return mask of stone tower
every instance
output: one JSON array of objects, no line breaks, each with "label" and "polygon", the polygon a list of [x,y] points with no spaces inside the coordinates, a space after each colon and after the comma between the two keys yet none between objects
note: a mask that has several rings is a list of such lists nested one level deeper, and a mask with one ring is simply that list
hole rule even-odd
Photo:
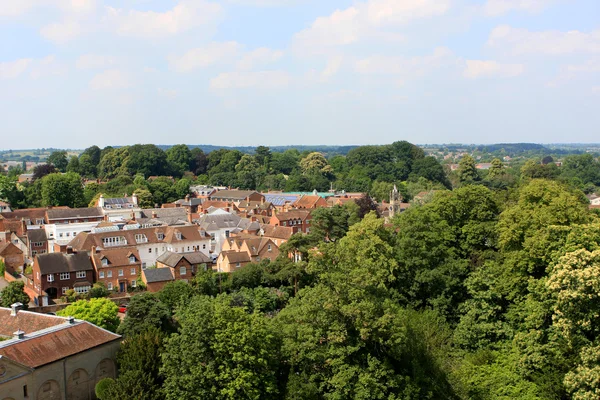
[{"label": "stone tower", "polygon": [[390,197],[389,218],[391,219],[396,215],[400,213],[400,205],[402,201],[402,199],[396,185],[395,184],[393,189],[390,193]]}]

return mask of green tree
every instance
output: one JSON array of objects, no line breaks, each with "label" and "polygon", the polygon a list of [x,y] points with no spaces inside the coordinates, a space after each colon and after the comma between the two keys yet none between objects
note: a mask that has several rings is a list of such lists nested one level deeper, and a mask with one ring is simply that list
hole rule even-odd
[{"label": "green tree", "polygon": [[77,156],[72,156],[70,159],[66,169],[67,172],[72,172],[80,174],[81,173],[81,169],[79,159]]},{"label": "green tree", "polygon": [[192,160],[192,154],[188,146],[184,144],[180,144],[171,147],[166,150],[166,159],[173,174],[178,177],[182,176],[184,172],[191,170]]},{"label": "green tree", "polygon": [[255,156],[256,160],[259,165],[264,167],[268,170],[272,155],[270,150],[269,147],[263,146],[258,146],[255,151]]},{"label": "green tree", "polygon": [[279,339],[276,330],[265,317],[258,313],[248,314],[243,308],[230,306],[231,298],[225,294],[214,298],[201,296],[192,298],[187,307],[178,310],[176,318],[180,324],[179,333],[167,339],[162,371],[165,376],[164,392],[167,399],[240,399],[273,399],[280,398],[278,387],[279,353]]},{"label": "green tree", "polygon": [[476,166],[475,160],[471,155],[466,155],[461,158],[457,172],[459,182],[464,183],[471,183],[480,179]]},{"label": "green tree", "polygon": [[71,172],[64,174],[50,174],[41,179],[41,198],[43,206],[57,206],[80,207],[85,204],[84,192],[81,178],[78,174]]},{"label": "green tree", "polygon": [[181,306],[193,296],[193,289],[191,285],[186,282],[178,280],[179,281],[170,282],[165,285],[158,293],[158,297],[160,301],[164,304],[170,309],[172,314],[179,306]]},{"label": "green tree", "polygon": [[317,241],[330,241],[334,242],[343,237],[344,237],[349,228],[348,222],[349,216],[347,209],[341,206],[337,206],[330,208],[319,208],[313,211],[311,215],[311,236],[315,237]]},{"label": "green tree", "polygon": [[64,316],[73,316],[74,318],[81,319],[113,332],[116,332],[119,325],[120,320],[118,316],[118,308],[116,304],[110,300],[105,298],[94,298],[96,299],[84,300],[80,300],[73,303],[57,313],[57,315]]},{"label": "green tree", "polygon": [[21,281],[13,281],[8,284],[5,288],[0,291],[0,306],[9,308],[13,303],[23,303],[23,309],[27,309],[29,304],[30,300],[29,296],[25,293],[24,288],[24,283]]},{"label": "green tree", "polygon": [[47,160],[47,163],[50,164],[54,165],[60,172],[66,172],[66,169],[69,162],[67,158],[67,152],[65,151],[55,151],[50,154],[50,155]]},{"label": "green tree", "polygon": [[155,328],[160,330],[165,333],[173,331],[173,323],[170,311],[168,306],[160,301],[158,297],[151,293],[142,293],[132,297],[130,302],[129,302],[126,315],[117,332],[126,336],[132,336],[149,330]]},{"label": "green tree", "polygon": [[139,173],[145,176],[146,178],[150,176],[164,176],[168,166],[167,157],[164,151],[152,144],[135,144],[137,145],[130,146],[128,151],[129,155],[126,160],[125,165],[130,176],[132,176]]},{"label": "green tree", "polygon": [[139,188],[141,189],[137,189],[132,193],[135,194],[138,198],[138,205],[142,208],[150,208],[154,207],[154,204],[153,197],[149,190]]},{"label": "green tree", "polygon": [[491,163],[491,166],[488,171],[488,178],[493,179],[499,176],[503,173],[504,167],[501,160],[497,158],[494,158]]}]

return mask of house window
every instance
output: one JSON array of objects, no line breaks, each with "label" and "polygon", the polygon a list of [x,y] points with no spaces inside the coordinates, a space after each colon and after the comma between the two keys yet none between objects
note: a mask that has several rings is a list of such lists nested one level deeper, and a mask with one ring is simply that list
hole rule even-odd
[{"label": "house window", "polygon": [[36,224],[38,225],[42,225],[44,224],[44,220],[42,219],[36,219]]},{"label": "house window", "polygon": [[226,230],[225,233],[226,238],[229,238],[230,236],[230,231]]},{"label": "house window", "polygon": [[203,244],[203,250],[207,249],[206,248],[206,244]]},{"label": "house window", "polygon": [[45,254],[46,252],[46,250],[41,250],[37,253],[40,254]]},{"label": "house window", "polygon": [[86,276],[86,271],[77,271],[76,274],[76,278],[85,278]]},{"label": "house window", "polygon": [[236,265],[236,268],[240,268],[241,267],[241,263],[238,262]]},{"label": "house window", "polygon": [[177,232],[176,235],[177,240],[182,240],[182,236],[181,232]]},{"label": "house window", "polygon": [[108,282],[107,284],[107,288],[108,290],[112,290],[113,289],[113,285],[112,282]]},{"label": "house window", "polygon": [[66,294],[66,293],[69,289],[69,287],[62,287],[62,294]]},{"label": "house window", "polygon": [[124,272],[123,269],[119,269],[118,272],[118,276],[124,276]]},{"label": "house window", "polygon": [[34,247],[43,247],[44,245],[44,243],[42,242],[33,242],[32,245]]},{"label": "house window", "polygon": [[37,251],[35,250],[33,250],[32,253],[33,256],[37,255]]},{"label": "house window", "polygon": [[130,256],[129,258],[129,262],[131,263],[135,263],[136,261],[136,260],[135,256]]},{"label": "house window", "polygon": [[83,286],[79,287],[74,287],[75,292],[79,294],[83,294],[88,293],[91,288],[90,286]]},{"label": "house window", "polygon": [[136,234],[135,237],[136,242],[139,243],[147,243],[148,241],[148,240],[145,234]]},{"label": "house window", "polygon": [[138,285],[137,284],[136,280],[132,280],[134,281],[131,281],[131,287],[134,288]]},{"label": "house window", "polygon": [[68,272],[64,273],[60,273],[60,280],[66,280],[70,279],[70,273]]},{"label": "house window", "polygon": [[142,263],[142,268],[145,269],[146,267],[146,263],[144,263],[146,262]]},{"label": "house window", "polygon": [[180,275],[186,275],[186,267],[182,267],[184,266],[180,267]]},{"label": "house window", "polygon": [[158,240],[164,240],[164,234],[162,233],[158,233],[157,236]]},{"label": "house window", "polygon": [[108,264],[108,259],[104,258],[102,260],[102,264],[103,266],[107,266]]},{"label": "house window", "polygon": [[108,278],[112,278],[112,271],[107,271],[107,276]]},{"label": "house window", "polygon": [[267,246],[269,252],[273,251],[272,250],[272,248],[271,244],[268,244],[268,248]]},{"label": "house window", "polygon": [[104,271],[100,271],[99,274],[99,276],[102,280],[105,276],[105,275]]},{"label": "house window", "polygon": [[70,237],[70,233],[68,232],[66,232],[66,237]]},{"label": "house window", "polygon": [[136,268],[131,268],[130,273],[132,275],[136,275]]},{"label": "house window", "polygon": [[215,240],[215,234],[213,233],[210,234],[211,238],[211,242],[214,242]]},{"label": "house window", "polygon": [[148,250],[149,255],[150,254],[152,253],[152,249],[150,247]]},{"label": "house window", "polygon": [[47,281],[50,282],[54,282],[54,276],[53,274],[49,274],[48,276],[47,274]]},{"label": "house window", "polygon": [[286,221],[283,221],[282,224],[282,226],[286,226]]},{"label": "house window", "polygon": [[63,237],[63,233],[59,233],[59,237],[62,238]]},{"label": "house window", "polygon": [[188,245],[187,249],[188,253],[190,251],[190,247]]},{"label": "house window", "polygon": [[256,262],[260,262],[260,257],[256,257]]}]

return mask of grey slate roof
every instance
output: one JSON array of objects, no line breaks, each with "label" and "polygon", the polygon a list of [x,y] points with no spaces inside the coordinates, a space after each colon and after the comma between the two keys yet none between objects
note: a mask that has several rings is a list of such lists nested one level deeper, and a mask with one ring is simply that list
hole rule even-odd
[{"label": "grey slate roof", "polygon": [[45,229],[32,229],[27,231],[27,236],[29,241],[32,242],[45,242],[47,241],[47,237]]},{"label": "grey slate roof", "polygon": [[53,253],[38,255],[37,256],[38,263],[42,274],[48,274],[66,272],[87,271],[93,269],[89,255],[87,252],[79,252],[75,254]]},{"label": "grey slate roof", "polygon": [[145,269],[141,271],[144,275],[146,282],[150,283],[170,281],[175,280],[171,272],[170,268],[153,268],[149,269]]},{"label": "grey slate roof", "polygon": [[205,263],[212,263],[211,258],[204,254],[200,252],[182,253],[176,253],[168,251],[158,257],[157,261],[170,267],[174,267],[180,262],[182,258],[185,258],[190,264],[195,265]]},{"label": "grey slate roof", "polygon": [[243,200],[255,193],[257,193],[256,191],[248,190],[220,190],[208,196],[212,200],[216,199],[239,200]]},{"label": "grey slate roof", "polygon": [[103,213],[100,207],[90,207],[88,208],[76,208],[72,209],[68,208],[64,209],[48,209],[46,213],[49,220],[64,219],[70,218],[74,219],[78,219],[93,218],[103,217]]}]

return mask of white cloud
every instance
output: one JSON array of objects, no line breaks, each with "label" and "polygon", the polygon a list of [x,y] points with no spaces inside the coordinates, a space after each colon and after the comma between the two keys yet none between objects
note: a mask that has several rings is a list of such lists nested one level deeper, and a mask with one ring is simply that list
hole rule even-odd
[{"label": "white cloud", "polygon": [[127,87],[131,86],[131,83],[126,75],[121,71],[117,69],[110,69],[97,74],[93,77],[89,83],[90,88],[94,90],[113,89],[127,88]]},{"label": "white cloud", "polygon": [[189,72],[195,69],[209,66],[216,63],[229,58],[235,56],[239,50],[240,46],[237,42],[230,41],[232,42],[214,42],[204,47],[190,50],[181,56],[169,56],[168,59],[170,68],[175,71],[180,72]]},{"label": "white cloud", "polygon": [[43,77],[52,76],[62,75],[68,72],[68,67],[64,64],[58,61],[54,55],[50,55],[40,60],[36,60],[32,63],[30,75],[32,79],[38,79]]},{"label": "white cloud", "polygon": [[76,68],[81,70],[94,69],[98,69],[110,67],[116,63],[115,57],[103,55],[95,54],[86,54],[79,57],[76,62]]},{"label": "white cloud", "polygon": [[113,25],[118,35],[141,38],[157,38],[174,35],[198,26],[204,25],[214,21],[221,14],[222,8],[219,4],[201,0],[182,0],[173,8],[165,12],[145,11],[130,10],[128,11],[107,7],[108,15],[106,22]]},{"label": "white cloud", "polygon": [[358,60],[355,65],[355,69],[358,73],[365,74],[383,74],[406,75],[421,75],[429,70],[445,66],[450,66],[457,63],[458,59],[448,48],[442,47],[437,47],[431,55],[407,58],[399,56],[386,56],[378,55]]},{"label": "white cloud", "polygon": [[30,65],[33,59],[28,58],[26,59],[20,59],[10,62],[0,62],[0,80],[14,79],[20,76],[24,72],[25,72]]},{"label": "white cloud", "polygon": [[570,81],[581,78],[587,78],[600,72],[600,60],[588,60],[587,62],[580,64],[573,64],[562,66],[559,74],[545,85],[549,87],[558,87]]},{"label": "white cloud", "polygon": [[464,76],[471,79],[497,77],[514,77],[522,74],[524,70],[524,66],[521,64],[501,64],[495,61],[489,60],[466,60],[466,67],[463,73]]},{"label": "white cloud", "polygon": [[72,40],[81,34],[82,30],[81,26],[78,22],[74,21],[67,21],[60,23],[53,23],[45,26],[40,29],[41,36],[50,41],[55,43],[62,44]]},{"label": "white cloud", "polygon": [[279,50],[274,50],[267,48],[262,47],[255,50],[246,54],[237,64],[237,68],[241,70],[248,70],[252,69],[257,66],[263,66],[277,61],[283,57],[284,53]]},{"label": "white cloud", "polygon": [[576,53],[600,53],[600,30],[596,30],[589,33],[574,30],[565,32],[555,30],[534,32],[521,28],[516,28],[506,25],[502,25],[493,29],[487,42],[487,46],[498,49],[514,55],[531,54],[560,55]]},{"label": "white cloud", "polygon": [[31,9],[36,6],[36,0],[19,0],[15,1],[11,0],[5,0],[0,3],[0,17],[13,17],[21,15],[27,12]]},{"label": "white cloud", "polygon": [[367,4],[367,10],[368,20],[375,25],[392,24],[403,24],[416,19],[426,18],[446,13],[450,9],[450,4],[449,0],[370,0]]},{"label": "white cloud", "polygon": [[371,0],[357,3],[353,6],[343,10],[338,9],[328,16],[323,16],[316,19],[309,28],[303,30],[294,36],[294,44],[297,50],[302,52],[319,53],[326,52],[326,47],[350,45],[364,39],[372,38],[377,41],[383,40],[396,42],[404,40],[404,36],[396,32],[381,31],[385,27],[396,27],[418,19],[434,17],[446,13],[450,7],[450,0]]},{"label": "white cloud", "polygon": [[176,98],[179,94],[180,93],[176,90],[172,89],[158,88],[157,91],[158,93],[161,97],[165,97],[172,100],[172,99]]},{"label": "white cloud", "polygon": [[68,13],[86,13],[91,11],[95,8],[96,2],[95,0],[2,0],[0,3],[0,16],[15,17],[25,14],[36,8],[56,8]]},{"label": "white cloud", "polygon": [[221,90],[226,89],[260,88],[269,89],[279,88],[288,86],[290,82],[290,77],[286,71],[261,71],[257,72],[245,71],[235,71],[237,72],[222,73],[210,80],[210,85],[211,89]]},{"label": "white cloud", "polygon": [[488,0],[483,7],[483,11],[485,15],[494,17],[503,15],[512,11],[520,11],[532,13],[536,13],[541,11],[546,7],[555,2],[555,0]]},{"label": "white cloud", "polygon": [[336,56],[329,59],[325,68],[321,73],[321,77],[326,80],[327,79],[337,74],[341,67],[344,59],[343,56]]}]

